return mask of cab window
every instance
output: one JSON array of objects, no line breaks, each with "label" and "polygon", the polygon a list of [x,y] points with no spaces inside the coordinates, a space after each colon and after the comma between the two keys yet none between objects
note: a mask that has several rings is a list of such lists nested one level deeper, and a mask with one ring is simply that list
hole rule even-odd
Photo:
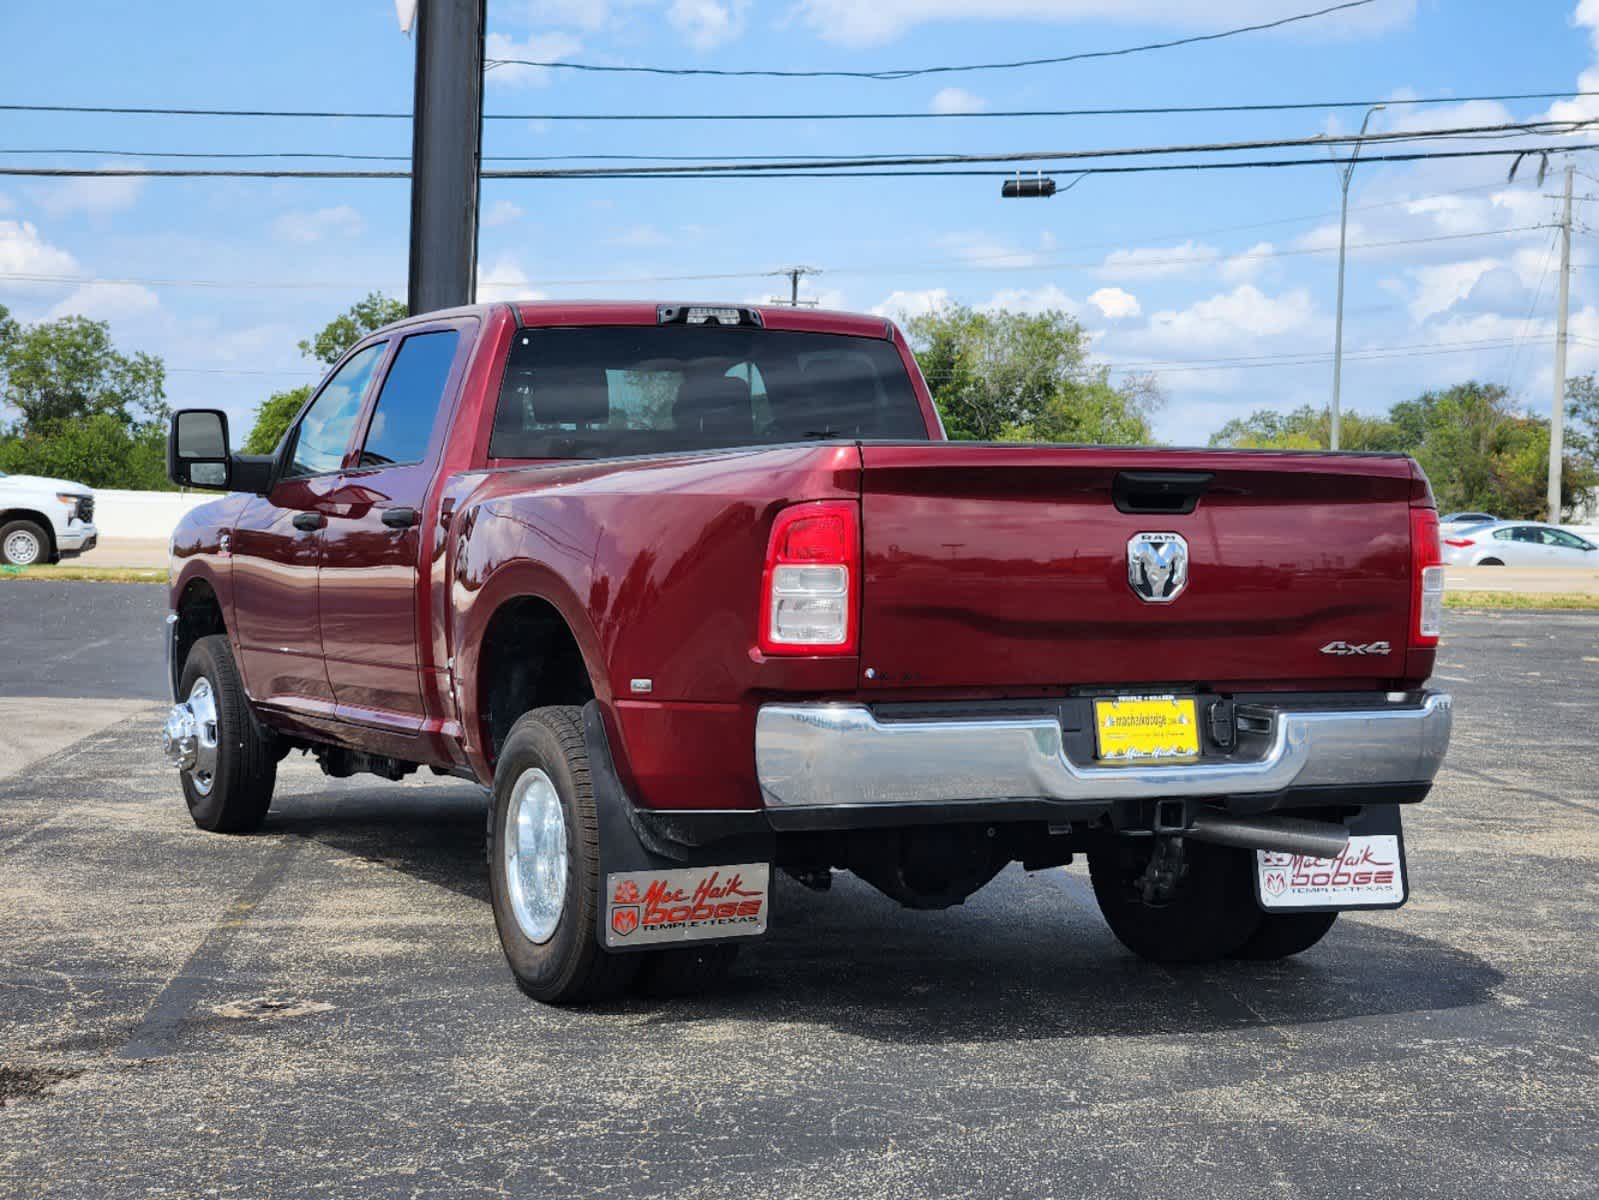
[{"label": "cab window", "polygon": [[446,330],[408,336],[401,344],[383,382],[359,460],[360,468],[423,462],[459,342],[458,330]]},{"label": "cab window", "polygon": [[340,469],[351,439],[367,387],[387,344],[380,342],[362,349],[348,359],[329,380],[302,418],[297,428],[286,477],[299,477],[330,473]]}]

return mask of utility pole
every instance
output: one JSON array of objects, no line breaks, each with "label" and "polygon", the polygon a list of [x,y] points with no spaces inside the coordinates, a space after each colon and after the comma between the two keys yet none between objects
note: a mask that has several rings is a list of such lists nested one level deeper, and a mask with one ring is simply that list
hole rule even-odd
[{"label": "utility pole", "polygon": [[[780,276],[787,276],[791,283],[791,294],[787,303],[794,308],[804,305],[814,306],[816,302],[812,301],[802,302],[799,297],[799,282],[802,277],[809,275],[817,275],[821,273],[820,269],[806,266],[796,266],[771,273]],[[773,298],[772,303],[782,303],[781,298]]]},{"label": "utility pole", "polygon": [[[1354,144],[1350,157],[1341,174],[1342,194],[1335,325],[1335,344],[1332,391],[1330,410],[1330,449],[1339,450],[1341,442],[1341,410],[1340,406],[1344,287],[1348,198],[1351,177],[1362,144],[1358,139]],[[1363,138],[1370,120],[1375,113],[1385,109],[1386,105],[1376,105],[1367,110],[1358,137]]]},{"label": "utility pole", "polygon": [[482,96],[486,0],[418,0],[415,15],[416,54],[408,289],[408,308],[412,314],[471,303],[475,297],[482,118]]},{"label": "utility pole", "polygon": [[1552,411],[1551,415],[1547,494],[1548,522],[1558,523],[1561,513],[1561,481],[1563,461],[1563,414],[1565,399],[1572,212],[1573,166],[1568,163],[1566,170],[1561,223],[1561,257],[1558,299]]}]

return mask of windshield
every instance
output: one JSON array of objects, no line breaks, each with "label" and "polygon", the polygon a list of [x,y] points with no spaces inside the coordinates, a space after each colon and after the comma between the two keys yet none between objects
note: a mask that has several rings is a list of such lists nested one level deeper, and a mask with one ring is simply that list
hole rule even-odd
[{"label": "windshield", "polygon": [[592,458],[744,446],[832,438],[927,440],[928,434],[911,382],[897,349],[885,340],[840,335],[672,325],[662,326],[534,329],[520,332],[513,343],[496,412],[490,456],[515,459]]}]

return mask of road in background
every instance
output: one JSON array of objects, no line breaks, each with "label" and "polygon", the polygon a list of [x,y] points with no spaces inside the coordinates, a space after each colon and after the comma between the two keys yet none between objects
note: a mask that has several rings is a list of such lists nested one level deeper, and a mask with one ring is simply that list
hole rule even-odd
[{"label": "road in background", "polygon": [[[772,935],[745,950],[726,989],[694,1000],[555,1010],[523,999],[502,963],[486,894],[482,790],[449,780],[328,780],[297,754],[285,762],[265,833],[241,839],[195,831],[156,747],[162,706],[134,699],[132,713],[0,782],[0,1197],[281,1194],[752,1197],[1228,1196],[1589,1197],[1598,1135],[1599,805],[1590,764],[1599,721],[1599,620],[1575,614],[1450,614],[1438,676],[1458,699],[1455,746],[1432,797],[1405,817],[1414,899],[1400,912],[1346,916],[1324,943],[1296,961],[1164,970],[1128,956],[1103,927],[1081,866],[1029,875],[1014,867],[960,908],[908,913],[845,874],[822,896],[778,879]],[[161,589],[30,585],[52,630],[94,626],[113,674],[158,648]],[[0,628],[1,691],[81,669],[47,670],[52,651],[11,614]],[[116,687],[155,690],[145,675]]]}]

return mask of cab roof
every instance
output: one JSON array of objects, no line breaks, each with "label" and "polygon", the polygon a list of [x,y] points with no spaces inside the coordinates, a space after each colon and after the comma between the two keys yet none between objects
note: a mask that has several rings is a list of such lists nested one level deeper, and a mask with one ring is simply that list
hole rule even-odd
[{"label": "cab roof", "polygon": [[663,305],[738,308],[759,313],[763,328],[782,331],[834,333],[845,335],[893,339],[894,324],[881,316],[820,309],[732,302],[673,301],[513,300],[457,307],[408,317],[387,328],[397,328],[443,317],[472,315],[486,317],[497,309],[509,308],[521,326],[558,326],[657,325],[659,308]]}]

